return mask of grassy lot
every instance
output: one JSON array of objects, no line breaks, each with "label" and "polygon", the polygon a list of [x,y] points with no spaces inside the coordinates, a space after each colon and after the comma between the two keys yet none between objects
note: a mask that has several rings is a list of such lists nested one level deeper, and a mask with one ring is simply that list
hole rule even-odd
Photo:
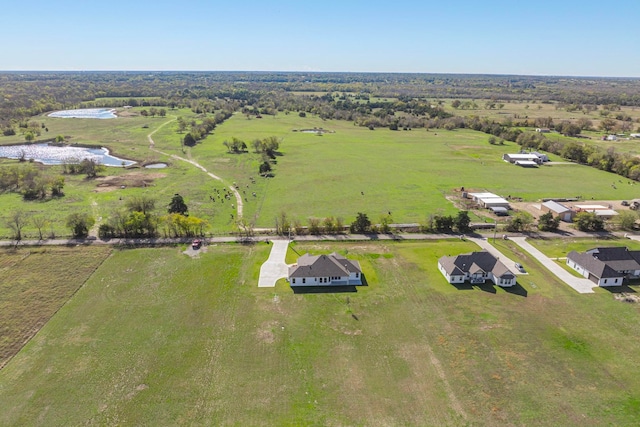
[{"label": "grassy lot", "polygon": [[[283,156],[278,159],[274,178],[267,181],[259,191],[259,204],[249,203],[247,212],[254,215],[259,226],[273,226],[274,218],[282,211],[305,222],[309,216],[340,216],[349,222],[358,211],[367,212],[374,221],[390,211],[396,222],[422,222],[430,213],[451,212],[453,208],[444,197],[455,188],[486,189],[504,195],[520,196],[530,201],[545,197],[581,196],[599,199],[631,197],[635,193],[633,186],[619,188],[615,195],[611,194],[611,183],[617,176],[579,165],[560,165],[531,169],[514,167],[501,160],[501,154],[517,150],[516,145],[492,146],[486,142],[487,135],[467,130],[431,132],[420,130],[395,132],[384,129],[372,131],[339,121],[324,121],[311,117],[303,119],[293,115],[280,115],[259,120],[248,120],[238,114],[225,123],[202,144],[191,150],[191,155],[212,170],[217,170],[244,185],[259,163],[249,155],[227,155],[221,141],[236,136],[247,141],[273,134],[284,139],[281,148]],[[319,127],[335,131],[320,137],[291,130]]]},{"label": "grassy lot", "polygon": [[[108,168],[106,174],[119,177],[126,184],[124,190],[118,185],[107,189],[99,188],[100,181],[68,176],[63,198],[42,203],[24,202],[15,194],[2,194],[0,198],[7,211],[20,208],[33,213],[51,214],[54,235],[69,234],[64,225],[64,219],[70,212],[82,209],[92,212],[96,218],[106,218],[129,197],[149,193],[158,198],[158,208],[163,210],[174,193],[183,194],[192,214],[208,219],[213,233],[228,231],[235,227],[232,204],[211,203],[209,196],[234,182],[238,184],[245,200],[244,215],[259,227],[272,227],[276,216],[283,212],[305,224],[309,217],[341,216],[349,224],[358,212],[366,212],[374,223],[390,211],[395,222],[425,222],[429,215],[437,213],[454,213],[454,206],[445,198],[456,188],[487,190],[506,196],[518,196],[528,200],[537,200],[543,197],[572,197],[577,195],[602,200],[635,198],[637,189],[632,184],[612,190],[611,183],[618,181],[618,176],[580,165],[564,164],[531,169],[516,167],[501,161],[502,154],[516,151],[518,147],[511,143],[501,146],[489,146],[487,135],[469,130],[437,131],[418,130],[393,132],[387,129],[368,130],[343,121],[324,121],[316,117],[301,118],[294,114],[282,114],[249,120],[241,114],[236,114],[195,147],[183,151],[180,145],[181,135],[176,132],[175,116],[194,117],[188,110],[170,110],[166,118],[131,116],[110,120],[37,118],[46,124],[52,137],[58,134],[70,136],[70,141],[106,145],[116,155],[144,162],[167,161],[171,167],[161,170]],[[277,158],[274,179],[258,179],[254,185],[249,178],[257,176],[260,156],[254,153],[228,154],[222,142],[236,136],[248,142],[272,135],[282,138],[281,151],[283,155]],[[225,183],[213,180],[194,166],[150,151],[147,135],[154,130],[155,147],[164,152],[196,160],[210,171],[222,177]],[[323,136],[293,131],[320,126],[333,132]],[[148,179],[150,187],[132,185],[134,179]],[[8,236],[9,232],[3,220],[0,224],[0,236]],[[35,236],[36,230],[27,226],[26,236]],[[2,137],[0,143],[12,142],[12,138]],[[126,114],[134,114],[140,109],[130,109]]]},{"label": "grassy lot", "polygon": [[88,247],[80,249],[60,247],[38,248],[0,249],[0,368],[6,364],[20,349],[66,302],[88,278],[110,253],[110,248],[102,247]]},{"label": "grassy lot", "polygon": [[554,239],[528,239],[528,242],[551,258],[559,258],[566,257],[568,253],[574,250],[579,252],[583,252],[590,249],[598,247],[627,247],[633,250],[640,250],[640,242],[624,238],[610,237],[605,238],[592,238]]},{"label": "grassy lot", "polygon": [[435,267],[438,257],[476,249],[471,242],[451,241],[407,243],[294,243],[292,253],[337,251],[360,260],[368,283],[353,293],[294,294],[284,282],[271,289],[256,288],[259,266],[268,256],[269,245],[242,246],[232,245],[212,246],[198,258],[185,257],[179,248],[121,250],[114,253],[63,308],[0,373],[0,425],[156,424],[241,425],[636,425],[640,412],[640,381],[632,374],[640,345],[636,337],[640,321],[639,307],[615,301],[609,292],[578,296],[532,263],[527,264],[530,273],[515,290],[449,285]]}]

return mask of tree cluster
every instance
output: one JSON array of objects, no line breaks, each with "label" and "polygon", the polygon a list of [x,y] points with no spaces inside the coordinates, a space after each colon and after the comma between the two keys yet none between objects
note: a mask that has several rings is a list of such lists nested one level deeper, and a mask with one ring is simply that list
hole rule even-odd
[{"label": "tree cluster", "polygon": [[64,160],[62,165],[63,173],[68,174],[85,174],[89,178],[94,178],[98,176],[98,174],[103,172],[107,169],[105,166],[94,159],[84,159],[80,160],[73,158]]},{"label": "tree cluster", "polygon": [[64,177],[47,175],[43,170],[30,163],[28,164],[12,165],[0,168],[0,192],[14,192],[19,193],[27,200],[40,200],[45,199],[49,195],[52,197],[59,197],[64,195],[63,190],[65,183]]}]

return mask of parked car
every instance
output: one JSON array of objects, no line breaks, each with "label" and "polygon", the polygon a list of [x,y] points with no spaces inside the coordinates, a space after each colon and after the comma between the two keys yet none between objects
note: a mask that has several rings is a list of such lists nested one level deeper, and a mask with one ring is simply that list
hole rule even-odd
[{"label": "parked car", "polygon": [[515,266],[520,272],[525,273],[526,273],[525,269],[524,268],[521,264],[517,263],[515,263]]},{"label": "parked car", "polygon": [[629,202],[625,200],[624,199],[621,203],[622,206],[629,206]]},{"label": "parked car", "polygon": [[192,249],[196,250],[200,249],[201,245],[202,245],[202,241],[199,239],[194,239],[192,243]]}]

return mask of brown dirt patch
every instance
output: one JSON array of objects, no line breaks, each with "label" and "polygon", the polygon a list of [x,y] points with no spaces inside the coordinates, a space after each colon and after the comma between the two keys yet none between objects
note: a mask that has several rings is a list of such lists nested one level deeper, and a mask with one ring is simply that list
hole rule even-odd
[{"label": "brown dirt patch", "polygon": [[153,186],[154,180],[168,176],[164,173],[154,173],[136,172],[138,171],[115,176],[109,176],[96,178],[97,187],[93,192],[103,192],[112,191],[119,188],[126,187],[146,187]]}]

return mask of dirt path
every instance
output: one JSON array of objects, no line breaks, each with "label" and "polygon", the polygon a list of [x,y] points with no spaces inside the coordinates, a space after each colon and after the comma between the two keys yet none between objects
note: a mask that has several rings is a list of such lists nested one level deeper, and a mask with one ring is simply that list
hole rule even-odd
[{"label": "dirt path", "polygon": [[149,149],[157,153],[182,161],[189,163],[203,171],[210,177],[223,183],[232,191],[236,199],[237,207],[237,219],[240,220],[243,216],[243,201],[242,197],[235,187],[229,184],[222,178],[212,173],[195,161],[190,159],[184,158],[176,155],[165,153],[159,150],[155,149],[155,143],[152,138],[152,135],[166,125],[178,119],[174,117],[174,118],[164,123],[147,135],[149,143]]}]

